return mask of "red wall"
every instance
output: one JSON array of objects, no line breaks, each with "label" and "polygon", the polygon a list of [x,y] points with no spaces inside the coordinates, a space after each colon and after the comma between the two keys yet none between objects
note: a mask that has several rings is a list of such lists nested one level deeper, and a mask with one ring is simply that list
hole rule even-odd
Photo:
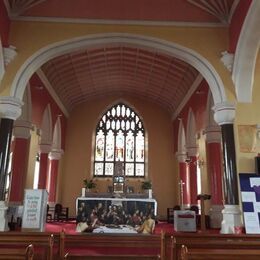
[{"label": "red wall", "polygon": [[229,35],[230,39],[229,44],[229,52],[231,53],[235,53],[236,48],[239,37],[243,23],[249,8],[252,1],[250,0],[240,0],[240,1],[233,15],[229,29]]},{"label": "red wall", "polygon": [[0,32],[2,44],[4,47],[8,47],[9,45],[9,40],[8,42],[9,37],[10,25],[10,21],[4,4],[3,0],[0,0]]},{"label": "red wall", "polygon": [[191,97],[173,123],[174,139],[174,152],[176,152],[178,148],[178,136],[179,122],[178,118],[182,118],[183,125],[186,131],[188,117],[189,109],[191,108],[194,114],[196,125],[197,132],[205,128],[205,115],[206,111],[207,99],[209,88],[207,83],[204,79]]},{"label": "red wall", "polygon": [[40,79],[37,74],[34,74],[30,80],[31,91],[32,103],[32,123],[39,127],[41,126],[42,118],[44,111],[48,104],[50,104],[51,111],[52,115],[52,119],[53,129],[57,119],[58,115],[62,115],[60,118],[61,124],[62,138],[61,143],[62,141],[62,148],[64,151],[65,143],[65,133],[67,120],[65,116],[56,103],[44,86],[44,85]]}]

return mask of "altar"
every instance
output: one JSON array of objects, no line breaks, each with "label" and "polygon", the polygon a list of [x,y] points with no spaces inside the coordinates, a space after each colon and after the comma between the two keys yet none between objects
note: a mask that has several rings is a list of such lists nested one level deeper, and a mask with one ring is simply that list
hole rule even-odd
[{"label": "altar", "polygon": [[146,215],[151,214],[154,218],[157,214],[157,202],[155,199],[143,198],[118,198],[96,197],[77,197],[76,202],[77,222],[91,222],[93,218],[98,218],[99,221],[104,224],[114,224],[118,225],[120,224],[137,225],[143,222]]}]

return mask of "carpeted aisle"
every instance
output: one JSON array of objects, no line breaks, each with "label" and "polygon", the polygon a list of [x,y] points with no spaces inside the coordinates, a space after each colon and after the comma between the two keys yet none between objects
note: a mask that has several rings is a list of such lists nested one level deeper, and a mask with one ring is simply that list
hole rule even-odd
[{"label": "carpeted aisle", "polygon": [[[58,233],[62,231],[63,229],[66,233],[71,234],[76,234],[76,221],[69,221],[67,222],[50,222],[46,223],[45,231],[48,232],[54,233]],[[166,222],[158,222],[155,227],[155,229],[154,233],[156,234],[160,234],[162,230],[167,233],[174,233],[173,224],[170,224]]]}]

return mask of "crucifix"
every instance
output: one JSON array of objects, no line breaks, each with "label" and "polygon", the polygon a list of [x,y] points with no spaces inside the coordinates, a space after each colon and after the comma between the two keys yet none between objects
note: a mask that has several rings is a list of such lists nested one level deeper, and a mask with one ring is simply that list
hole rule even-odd
[{"label": "crucifix", "polygon": [[184,206],[183,199],[184,196],[183,191],[183,186],[185,185],[185,181],[184,183],[181,179],[179,182],[180,190],[180,202],[181,210],[184,210]]}]

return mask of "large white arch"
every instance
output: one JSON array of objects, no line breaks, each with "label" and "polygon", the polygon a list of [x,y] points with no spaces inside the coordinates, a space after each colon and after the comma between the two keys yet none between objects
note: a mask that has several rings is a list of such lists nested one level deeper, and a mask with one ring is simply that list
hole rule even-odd
[{"label": "large white arch", "polygon": [[197,69],[207,81],[212,92],[215,104],[225,102],[226,100],[225,92],[222,80],[214,68],[203,56],[192,50],[177,44],[157,38],[125,33],[106,33],[104,34],[95,34],[63,41],[51,44],[39,50],[26,60],[17,73],[12,83],[10,95],[15,97],[21,99],[26,85],[29,79],[36,70],[42,65],[49,60],[60,55],[92,46],[99,46],[115,44],[133,45],[148,49],[152,49],[180,59],[188,63]]},{"label": "large white arch", "polygon": [[257,54],[259,50],[260,38],[260,31],[259,27],[260,23],[260,0],[253,0],[246,17],[241,31],[236,50],[234,60],[232,75],[232,79],[234,83],[237,97],[238,101],[243,102],[252,102],[252,91],[254,80],[255,66]]}]

